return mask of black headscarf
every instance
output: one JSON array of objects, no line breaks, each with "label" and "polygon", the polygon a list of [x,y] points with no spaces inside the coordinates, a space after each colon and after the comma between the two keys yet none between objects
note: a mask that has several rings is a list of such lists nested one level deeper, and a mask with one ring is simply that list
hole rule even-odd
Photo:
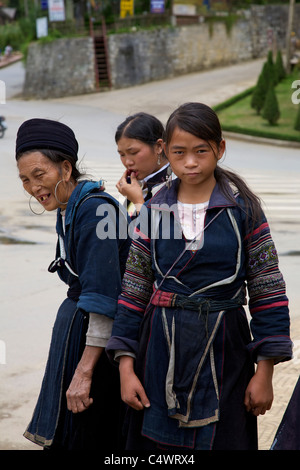
[{"label": "black headscarf", "polygon": [[70,156],[74,159],[74,164],[78,158],[78,143],[75,137],[75,135],[71,128],[61,122],[45,119],[35,118],[25,121],[19,128],[16,141],[16,157],[19,153],[31,150],[47,149],[60,151]]}]

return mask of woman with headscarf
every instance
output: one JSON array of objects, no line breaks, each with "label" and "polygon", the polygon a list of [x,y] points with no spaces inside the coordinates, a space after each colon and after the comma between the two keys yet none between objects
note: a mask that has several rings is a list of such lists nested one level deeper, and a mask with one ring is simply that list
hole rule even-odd
[{"label": "woman with headscarf", "polygon": [[[122,409],[119,394],[119,378],[116,369],[110,365],[103,350],[110,335],[129,245],[126,235],[127,215],[114,198],[105,192],[101,182],[85,181],[77,167],[78,153],[78,143],[72,130],[63,123],[44,119],[30,119],[22,124],[18,131],[16,143],[16,158],[20,178],[26,191],[31,195],[30,202],[35,199],[47,211],[57,210],[57,220],[56,229],[58,237],[56,258],[49,267],[50,272],[57,272],[62,281],[69,286],[67,297],[59,308],[53,329],[48,359],[38,401],[31,421],[24,435],[30,440],[48,449],[78,450],[97,449],[101,446],[107,450],[117,450],[122,446],[118,431],[122,420]],[[110,231],[108,237],[103,226],[108,224]]]}]

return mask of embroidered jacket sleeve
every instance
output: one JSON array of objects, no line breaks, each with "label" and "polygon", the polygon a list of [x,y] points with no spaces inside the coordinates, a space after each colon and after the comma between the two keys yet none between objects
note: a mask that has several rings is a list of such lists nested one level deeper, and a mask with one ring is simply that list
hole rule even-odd
[{"label": "embroidered jacket sleeve", "polygon": [[292,343],[289,336],[290,333],[289,329],[290,323],[289,317],[288,300],[286,294],[285,282],[282,274],[279,269],[277,252],[271,236],[269,225],[264,215],[261,224],[250,234],[246,237],[245,242],[247,257],[247,281],[249,297],[249,308],[251,316],[250,322],[253,340],[249,347],[255,358],[259,356],[275,358],[275,362],[278,362],[291,359],[292,355]]},{"label": "embroidered jacket sleeve", "polygon": [[118,311],[113,325],[112,336],[109,341],[106,350],[109,356],[113,359],[115,350],[120,350],[135,354],[137,352],[139,331],[140,326],[146,308],[153,292],[153,287],[154,277],[152,269],[151,259],[150,238],[137,227],[135,230],[135,235],[130,247],[126,268],[122,283],[122,291],[118,301]]}]

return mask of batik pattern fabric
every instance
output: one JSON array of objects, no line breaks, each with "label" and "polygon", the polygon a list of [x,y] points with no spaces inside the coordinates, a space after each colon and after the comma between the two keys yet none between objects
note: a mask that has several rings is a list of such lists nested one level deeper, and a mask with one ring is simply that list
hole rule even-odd
[{"label": "batik pattern fabric", "polygon": [[[248,257],[247,270],[247,284],[249,296],[249,309],[252,317],[251,324],[251,328],[255,339],[251,346],[252,350],[261,345],[261,354],[266,354],[266,356],[281,354],[280,344],[291,341],[287,336],[283,338],[281,321],[286,322],[286,310],[288,307],[288,299],[286,295],[286,285],[282,274],[279,268],[278,254],[270,232],[269,223],[265,220],[262,224],[246,237]],[[268,317],[265,312],[270,312],[270,315],[274,316],[273,333],[273,338],[268,338],[266,330],[268,321]],[[276,340],[276,333],[278,333],[278,340]]]},{"label": "batik pattern fabric", "polygon": [[[152,292],[154,279],[151,264],[150,240],[147,238],[144,240],[141,238],[132,241],[131,248],[128,257],[126,275],[123,280],[123,284],[122,288],[125,293],[126,291],[126,297],[137,303],[144,309],[147,304]],[[137,229],[135,233],[138,233]]]}]

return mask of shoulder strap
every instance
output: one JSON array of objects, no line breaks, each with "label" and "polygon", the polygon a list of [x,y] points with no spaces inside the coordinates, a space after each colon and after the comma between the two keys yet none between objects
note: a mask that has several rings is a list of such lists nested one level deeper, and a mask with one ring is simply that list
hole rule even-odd
[{"label": "shoulder strap", "polygon": [[[127,215],[126,209],[122,206],[119,205],[111,196],[107,194],[103,194],[102,190],[98,190],[100,191],[96,193],[91,193],[81,200],[77,207],[76,206],[75,212],[77,212],[77,211],[82,204],[86,201],[91,198],[101,198],[106,200],[116,208],[116,209],[119,213],[121,212],[127,222]],[[71,242],[72,238],[73,230],[73,225],[76,215],[76,213],[73,215],[69,230],[68,251],[70,253]],[[64,260],[65,258],[64,264],[70,272],[74,275],[78,277],[78,276],[75,272],[71,266],[70,261],[70,260],[67,261],[65,256]],[[65,248],[64,250],[65,255],[66,257]],[[101,191],[102,193],[99,192]]]}]

